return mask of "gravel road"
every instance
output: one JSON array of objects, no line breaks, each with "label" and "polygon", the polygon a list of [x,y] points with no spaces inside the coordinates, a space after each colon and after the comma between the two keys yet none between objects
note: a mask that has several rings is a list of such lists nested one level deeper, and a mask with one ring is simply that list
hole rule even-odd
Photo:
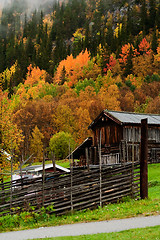
[{"label": "gravel road", "polygon": [[82,223],[66,225],[59,226],[53,227],[48,227],[35,229],[18,231],[14,232],[1,233],[0,236],[0,240],[24,240],[38,238],[65,236],[85,235],[90,234],[105,233],[114,232],[131,229],[136,228],[144,228],[144,227],[160,225],[160,215],[156,216],[140,217],[124,219],[116,220],[104,221],[98,222]]}]

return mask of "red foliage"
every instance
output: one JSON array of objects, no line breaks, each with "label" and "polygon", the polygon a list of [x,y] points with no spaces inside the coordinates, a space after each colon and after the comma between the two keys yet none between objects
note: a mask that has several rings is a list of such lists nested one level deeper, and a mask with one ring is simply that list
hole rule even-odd
[{"label": "red foliage", "polygon": [[145,39],[144,37],[139,45],[139,51],[143,53],[150,54],[151,53],[150,44],[147,42],[146,37]]},{"label": "red foliage", "polygon": [[116,64],[117,63],[115,58],[111,55],[109,59],[109,63],[106,64],[107,67],[102,70],[106,73],[107,71],[112,69]]}]

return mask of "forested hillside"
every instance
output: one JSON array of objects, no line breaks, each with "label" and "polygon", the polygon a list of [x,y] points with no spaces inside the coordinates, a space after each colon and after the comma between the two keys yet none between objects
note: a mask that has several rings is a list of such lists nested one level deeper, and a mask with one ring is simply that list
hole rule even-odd
[{"label": "forested hillside", "polygon": [[77,145],[91,134],[87,128],[91,122],[103,109],[129,111],[148,113],[160,113],[160,2],[153,0],[92,0],[44,1],[40,8],[31,11],[25,0],[14,0],[12,3],[1,9],[0,34],[0,99],[1,108],[0,119],[1,147],[11,153],[13,149],[18,158],[25,158],[33,153],[41,155],[43,146],[47,149],[51,137],[58,132],[70,133]]}]

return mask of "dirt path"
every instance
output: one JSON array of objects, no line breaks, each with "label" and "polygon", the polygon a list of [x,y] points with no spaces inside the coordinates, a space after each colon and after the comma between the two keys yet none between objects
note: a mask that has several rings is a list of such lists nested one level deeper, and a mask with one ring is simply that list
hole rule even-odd
[{"label": "dirt path", "polygon": [[48,227],[35,229],[18,231],[14,232],[1,233],[0,236],[0,240],[24,240],[38,238],[53,237],[64,236],[68,236],[83,235],[90,234],[105,233],[114,232],[131,229],[136,228],[142,228],[152,226],[160,225],[160,215],[155,216],[141,217],[123,219],[98,222],[82,223],[52,227]]}]

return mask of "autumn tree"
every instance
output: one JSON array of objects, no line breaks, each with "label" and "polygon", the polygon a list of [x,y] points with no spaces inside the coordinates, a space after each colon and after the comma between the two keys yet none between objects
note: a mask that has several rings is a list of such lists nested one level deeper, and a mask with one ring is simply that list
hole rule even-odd
[{"label": "autumn tree", "polygon": [[118,110],[122,109],[120,107],[120,101],[118,100],[120,96],[120,92],[117,86],[118,85],[113,84],[108,87],[108,89],[105,89],[103,86],[101,89],[98,95],[98,96],[103,104],[103,108],[105,109],[112,110]]},{"label": "autumn tree", "polygon": [[85,51],[80,53],[76,58],[73,58],[72,54],[65,59],[60,62],[55,75],[54,79],[55,83],[61,84],[62,82],[62,74],[65,68],[65,77],[67,80],[67,85],[70,87],[74,86],[77,83],[78,79],[82,77],[83,76],[83,72],[82,71],[84,66],[87,66],[90,59],[90,55],[86,48],[86,50]]},{"label": "autumn tree", "polygon": [[[14,159],[15,163],[18,163],[17,156],[19,155],[20,147],[20,146],[23,141],[23,137],[22,132],[19,128],[18,130],[17,124],[13,122],[13,112],[10,106],[10,104],[11,100],[9,100],[7,94],[2,92],[1,88],[0,90],[0,149],[2,149],[6,151],[11,156],[13,156],[14,153]],[[6,169],[7,166],[8,168],[11,164],[11,162],[7,162],[7,160],[5,156],[1,154],[0,157],[0,174],[4,173]]]},{"label": "autumn tree", "polygon": [[13,78],[16,72],[17,64],[17,62],[11,66],[10,69],[8,68],[1,73],[0,74],[0,85],[1,85],[3,90],[9,89],[10,91],[11,94],[12,93],[14,92],[11,92],[13,89],[12,89],[15,84],[13,82]]},{"label": "autumn tree", "polygon": [[73,136],[75,129],[75,121],[76,121],[74,117],[73,112],[70,108],[70,107],[66,105],[60,105],[62,104],[58,105],[53,115],[53,125],[57,132],[62,131],[71,133]]},{"label": "autumn tree", "polygon": [[77,128],[76,126],[77,131],[76,135],[76,140],[79,144],[83,141],[90,135],[90,131],[88,130],[87,130],[89,125],[91,122],[90,114],[89,113],[88,109],[84,109],[81,107],[77,109],[77,115],[78,117],[76,122]]},{"label": "autumn tree", "polygon": [[44,138],[43,141],[46,147],[47,145],[48,147],[50,138],[55,132],[55,128],[52,120],[53,114],[55,110],[56,105],[54,101],[47,101],[39,99],[41,100],[37,101],[39,100],[34,101],[30,101],[24,106],[23,106],[14,113],[14,122],[16,122],[18,126],[22,131],[24,136],[25,136],[23,149],[24,153],[24,157],[25,156],[29,153],[29,140],[32,132],[36,125],[43,135]]},{"label": "autumn tree", "polygon": [[43,147],[44,149],[43,141],[44,137],[42,133],[40,131],[36,125],[35,128],[34,128],[30,138],[30,154],[34,154],[34,158],[37,160],[34,160],[39,162],[42,161],[43,157]]},{"label": "autumn tree", "polygon": [[140,55],[136,57],[134,57],[132,61],[133,63],[133,72],[136,76],[141,77],[145,77],[147,75],[152,75],[154,70],[153,61],[153,55],[149,42],[145,39],[147,38],[143,38],[139,45],[139,49]]},{"label": "autumn tree", "polygon": [[121,89],[121,93],[119,98],[120,106],[121,110],[124,111],[133,112],[134,110],[134,94],[126,87],[125,87]]},{"label": "autumn tree", "polygon": [[148,105],[146,109],[146,113],[159,114],[160,114],[160,96],[157,96],[157,97],[151,100]]}]

